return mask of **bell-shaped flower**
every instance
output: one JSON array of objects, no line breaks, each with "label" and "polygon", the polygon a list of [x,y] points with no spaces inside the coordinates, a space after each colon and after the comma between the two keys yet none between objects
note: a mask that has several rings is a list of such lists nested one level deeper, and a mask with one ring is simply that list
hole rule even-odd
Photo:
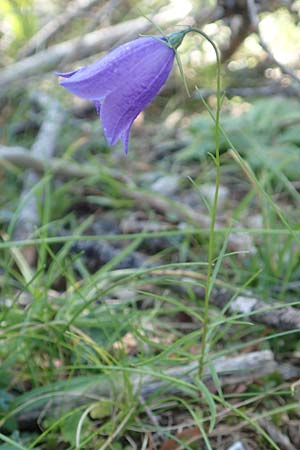
[{"label": "bell-shaped flower", "polygon": [[82,98],[93,100],[101,120],[105,137],[109,145],[115,145],[121,138],[126,154],[128,151],[128,143],[131,126],[140,112],[145,109],[158,93],[168,78],[174,63],[176,45],[172,46],[167,39],[160,36],[148,36],[139,38],[120,46],[95,63],[69,73],[57,73],[65,79],[60,84],[72,93]]}]

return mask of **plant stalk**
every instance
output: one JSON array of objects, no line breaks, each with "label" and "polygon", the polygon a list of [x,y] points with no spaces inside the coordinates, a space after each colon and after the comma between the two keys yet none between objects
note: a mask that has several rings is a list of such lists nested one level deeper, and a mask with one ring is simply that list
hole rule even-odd
[{"label": "plant stalk", "polygon": [[211,220],[209,230],[208,261],[207,279],[205,289],[204,307],[201,338],[201,350],[199,362],[199,378],[202,378],[205,364],[205,360],[207,343],[209,319],[209,312],[210,296],[212,288],[211,283],[211,279],[213,271],[214,261],[214,252],[215,248],[214,244],[215,238],[215,228],[217,212],[219,190],[220,184],[220,124],[221,98],[221,63],[218,49],[216,45],[206,33],[196,28],[191,27],[186,32],[196,32],[206,39],[212,46],[215,52],[217,65],[217,102],[215,120],[215,156],[213,159],[215,163],[216,169],[215,190],[213,204],[211,214]]}]

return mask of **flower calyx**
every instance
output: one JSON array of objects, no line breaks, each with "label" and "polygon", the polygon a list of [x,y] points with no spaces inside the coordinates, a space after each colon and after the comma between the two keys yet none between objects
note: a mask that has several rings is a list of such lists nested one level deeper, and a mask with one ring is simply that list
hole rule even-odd
[{"label": "flower calyx", "polygon": [[187,29],[174,32],[167,36],[167,39],[169,44],[172,48],[176,50],[181,44],[185,36],[190,30],[190,28],[187,28]]}]

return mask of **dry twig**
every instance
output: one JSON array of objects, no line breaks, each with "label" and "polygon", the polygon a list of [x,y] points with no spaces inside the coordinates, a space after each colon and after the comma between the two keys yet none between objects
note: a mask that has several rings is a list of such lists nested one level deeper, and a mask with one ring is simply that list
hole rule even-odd
[{"label": "dry twig", "polygon": [[271,421],[264,418],[260,418],[258,422],[260,426],[264,429],[275,443],[279,445],[281,450],[297,450],[296,448],[291,442],[288,436],[283,434]]},{"label": "dry twig", "polygon": [[[0,161],[4,165],[9,162],[20,167],[30,167],[38,172],[43,172],[47,169],[57,175],[64,177],[77,177],[81,178],[85,176],[95,176],[100,174],[98,169],[87,165],[81,166],[74,163],[53,158],[44,162],[40,157],[35,154],[28,154],[25,149],[18,147],[11,147],[0,146]],[[135,203],[141,207],[150,207],[161,213],[167,215],[175,213],[179,219],[194,223],[202,227],[208,227],[210,219],[206,216],[196,212],[191,208],[185,205],[183,209],[181,204],[158,195],[154,193],[131,189],[124,188],[123,192],[125,196],[134,200]],[[110,176],[120,179],[114,171],[110,171]]]},{"label": "dry twig", "polygon": [[[62,122],[62,112],[59,103],[40,92],[36,98],[40,104],[42,108],[46,110],[45,118],[35,141],[30,152],[33,157],[37,157],[44,161],[45,167],[47,166],[47,161],[51,160],[55,150]],[[32,194],[32,190],[39,179],[38,175],[33,170],[28,170],[25,174],[23,190],[20,196],[20,202],[22,206],[14,234],[15,240],[28,238],[39,224],[39,218],[37,208],[36,196]],[[26,253],[32,264],[34,258],[33,253],[28,249]]]},{"label": "dry twig", "polygon": [[[255,297],[249,293],[240,294],[234,298],[234,293],[227,288],[219,288],[217,287],[213,289],[211,297],[211,303],[224,311],[229,315],[242,315],[244,319],[270,327],[284,331],[300,329],[300,309],[293,306],[289,306],[285,303],[281,303],[271,300],[267,303]],[[153,271],[153,273],[160,276],[164,275],[180,277],[183,280],[206,280],[206,275],[184,270],[165,270],[161,270]],[[198,298],[204,298],[205,291],[202,287],[190,285]],[[176,282],[175,287],[176,291],[180,290],[184,291],[184,287],[180,286],[179,287]],[[220,286],[223,283],[217,280],[216,284]],[[172,290],[172,283],[170,287]]]},{"label": "dry twig", "polygon": [[67,6],[65,10],[48,22],[33,36],[26,43],[24,47],[20,50],[19,55],[19,59],[27,57],[31,55],[36,52],[36,50],[45,46],[51,38],[69,24],[71,21],[80,16],[99,3],[99,0],[75,0],[70,3],[67,3]]},{"label": "dry twig", "polygon": [[[95,383],[93,387],[85,386],[69,392],[59,392],[59,397],[54,390],[51,401],[51,390],[45,401],[40,400],[40,403],[38,407],[27,408],[27,412],[18,412],[17,416],[20,427],[25,428],[35,422],[44,410],[47,409],[47,414],[56,415],[81,405],[87,404],[103,397],[111,397],[114,395],[119,395],[123,390],[123,383],[122,368],[118,374],[115,370],[113,378],[107,366],[107,375],[99,377],[99,381]],[[265,350],[234,356],[229,358],[225,357],[218,358],[211,362],[222,386],[244,382],[249,383],[263,376],[276,372],[281,371],[280,367],[274,359],[273,353],[269,350]],[[158,392],[162,395],[164,391],[167,395],[180,395],[182,383],[188,383],[193,384],[198,372],[198,362],[196,361],[181,367],[175,367],[165,370],[162,377],[159,372],[148,375],[138,370],[136,375],[131,376],[131,382],[134,390],[139,395],[146,399]],[[202,381],[209,385],[213,384],[211,370],[207,367],[204,373],[204,377]],[[170,381],[174,378],[174,384]],[[176,383],[177,379],[180,383]]]}]

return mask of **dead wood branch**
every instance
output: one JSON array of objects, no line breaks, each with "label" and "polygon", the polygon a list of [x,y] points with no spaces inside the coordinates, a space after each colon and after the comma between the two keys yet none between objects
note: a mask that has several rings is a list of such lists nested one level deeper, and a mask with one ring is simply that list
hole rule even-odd
[{"label": "dead wood branch", "polygon": [[0,166],[7,167],[11,165],[15,166],[21,169],[30,169],[39,174],[43,174],[48,172],[58,177],[65,178],[73,178],[94,177],[99,176],[100,169],[110,176],[125,183],[129,183],[128,177],[120,172],[116,170],[99,167],[88,164],[81,164],[67,160],[53,157],[47,160],[43,159],[38,154],[34,154],[29,150],[23,147],[15,146],[17,147],[12,147],[0,145]]},{"label": "dead wood branch", "polygon": [[[216,287],[212,290],[211,303],[220,309],[224,310],[227,315],[242,315],[244,319],[283,331],[294,330],[300,330],[300,309],[296,307],[274,301],[271,298],[267,303],[255,297],[249,293],[240,294],[234,298],[234,291],[231,291],[227,288],[220,288]],[[206,276],[195,272],[184,270],[163,269],[159,270],[154,269],[153,274],[162,276],[163,275],[178,277],[182,280],[190,281],[191,280],[206,281]],[[198,299],[202,299],[205,295],[205,290],[203,287],[190,285]],[[177,291],[185,292],[185,288],[175,283],[173,284],[168,284],[169,288]],[[217,286],[223,283],[216,281]],[[300,306],[300,301],[295,303]]]},{"label": "dead wood branch", "polygon": [[279,445],[281,450],[297,450],[295,446],[292,444],[288,436],[282,433],[280,429],[275,426],[271,421],[264,418],[260,418],[258,422],[261,427],[265,430],[275,443]]},{"label": "dead wood branch", "polygon": [[[210,224],[210,219],[207,215],[197,211],[185,204],[165,196],[160,196],[156,193],[140,190],[126,177],[116,170],[106,169],[95,166],[91,166],[87,164],[81,165],[75,163],[55,158],[44,161],[38,156],[32,154],[22,147],[6,147],[0,145],[0,166],[6,166],[10,163],[22,168],[30,168],[39,173],[48,171],[56,176],[71,178],[95,177],[99,177],[103,169],[106,175],[124,183],[122,194],[133,201],[138,207],[144,210],[153,209],[157,212],[167,217],[172,215],[177,217],[173,222],[180,222],[190,223],[200,228],[207,229]],[[250,234],[243,234],[243,243],[241,244],[238,236],[233,229],[228,238],[228,246],[233,251],[241,251],[241,249],[248,251],[256,251]],[[223,219],[218,221],[217,228],[223,227]]]},{"label": "dead wood branch", "polygon": [[30,56],[35,53],[37,49],[44,47],[53,36],[67,26],[71,21],[80,16],[91,9],[91,8],[99,3],[99,0],[80,0],[78,3],[78,0],[75,0],[70,3],[68,3],[66,9],[58,15],[44,25],[25,45],[19,52],[19,59],[24,58]]},{"label": "dead wood branch", "polygon": [[258,323],[266,325],[266,326],[284,331],[300,329],[300,310],[292,306],[287,306],[282,303],[274,302],[266,303],[254,297],[240,295],[232,301],[231,300],[232,294],[225,290],[222,289],[213,291],[211,302],[220,309],[227,308],[227,314],[243,314],[245,319]]},{"label": "dead wood branch", "polygon": [[31,169],[40,174],[44,173],[48,170],[56,176],[64,178],[81,178],[87,176],[93,176],[97,175],[97,169],[88,165],[80,165],[74,162],[67,161],[60,158],[51,158],[51,160],[46,161],[41,158],[40,155],[32,154],[30,151],[23,147],[11,147],[0,145],[0,165],[4,166],[8,166],[11,164],[22,169]]},{"label": "dead wood branch", "polygon": [[[100,175],[97,168],[89,166],[80,166],[75,163],[72,163],[53,158],[47,161],[43,161],[40,157],[35,154],[30,154],[24,149],[20,147],[11,147],[0,146],[0,164],[4,165],[9,162],[20,167],[30,167],[34,170],[41,172],[48,170],[57,175],[65,177],[79,177]],[[123,194],[132,199],[140,207],[145,208],[152,208],[161,213],[167,215],[174,212],[180,220],[191,221],[202,227],[207,228],[209,225],[209,217],[196,212],[191,208],[186,205],[184,207],[179,203],[150,192],[145,192],[138,190],[124,188]],[[116,179],[116,174],[112,171],[110,175]]]},{"label": "dead wood branch", "polygon": [[181,220],[191,222],[195,225],[205,228],[209,227],[210,221],[209,217],[203,214],[198,213],[187,205],[182,206],[182,204],[171,199],[168,199],[162,196],[158,196],[157,194],[148,192],[138,191],[131,191],[125,193],[134,199],[137,205],[142,208],[152,208],[158,212],[165,215],[174,214]]},{"label": "dead wood branch", "polygon": [[[111,371],[107,366],[106,375],[98,376],[93,386],[89,384],[69,392],[63,391],[58,392],[49,388],[47,400],[38,399],[39,404],[27,407],[25,411],[18,412],[17,417],[20,427],[24,429],[37,420],[40,416],[60,414],[64,411],[99,400],[121,394],[123,390],[122,371]],[[241,355],[229,358],[225,357],[219,358],[211,362],[222,386],[244,382],[249,383],[265,375],[281,371],[280,365],[276,363],[272,351],[265,350]],[[135,392],[144,399],[157,393],[171,395],[182,394],[182,384],[189,383],[191,392],[193,390],[194,381],[197,376],[198,365],[196,361],[181,367],[176,367],[160,372],[148,374],[142,370],[131,376],[131,382]],[[210,369],[206,368],[203,380],[206,384],[211,386],[213,382]],[[164,377],[169,377],[168,382]]]},{"label": "dead wood branch", "polygon": [[[41,93],[40,92],[37,98],[41,107],[46,110],[45,118],[35,141],[30,152],[33,157],[37,157],[44,161],[44,164],[47,165],[47,161],[51,159],[55,151],[57,140],[62,122],[62,112],[58,102]],[[23,206],[19,216],[14,235],[15,240],[28,238],[33,232],[35,227],[39,225],[39,217],[37,207],[36,196],[30,193],[40,178],[38,176],[33,170],[28,170],[24,178],[23,190],[20,196],[20,204]],[[28,251],[28,255],[33,253]]]},{"label": "dead wood branch", "polygon": [[[118,5],[122,0],[110,0],[104,5],[98,11],[93,14],[92,20],[90,20],[87,26],[82,30],[81,34],[77,38],[77,44],[72,48],[72,53],[67,55],[61,62],[61,66],[63,66],[65,61],[72,59],[72,55],[75,55],[75,59],[81,46],[81,42],[84,36],[89,33],[93,31],[96,27],[101,28],[101,26],[110,26],[109,18],[114,9],[118,7]],[[106,20],[102,23],[101,18]]]}]

